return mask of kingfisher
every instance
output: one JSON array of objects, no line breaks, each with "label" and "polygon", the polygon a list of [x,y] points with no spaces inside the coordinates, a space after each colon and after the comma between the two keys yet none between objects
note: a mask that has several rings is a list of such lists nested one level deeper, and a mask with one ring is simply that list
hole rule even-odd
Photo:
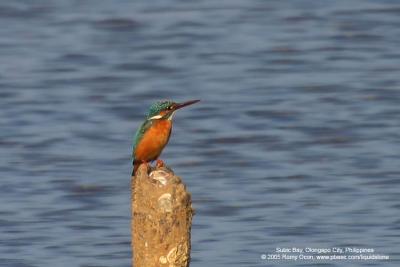
[{"label": "kingfisher", "polygon": [[132,176],[134,176],[141,163],[146,163],[157,160],[157,166],[164,166],[163,160],[158,159],[162,151],[167,144],[169,140],[172,128],[172,120],[175,113],[178,109],[191,105],[200,101],[201,100],[194,100],[178,103],[168,100],[166,101],[158,101],[151,106],[145,120],[137,131],[134,138],[133,155],[133,169]]}]

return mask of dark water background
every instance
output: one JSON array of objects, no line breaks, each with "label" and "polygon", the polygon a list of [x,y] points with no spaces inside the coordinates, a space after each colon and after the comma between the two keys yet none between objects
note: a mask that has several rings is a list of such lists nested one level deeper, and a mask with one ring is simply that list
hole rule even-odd
[{"label": "dark water background", "polygon": [[130,267],[130,158],[133,134],[150,104],[157,100],[171,98],[178,101],[200,98],[202,102],[176,114],[173,136],[162,157],[185,181],[192,193],[196,214],[193,227],[192,266],[310,266],[311,262],[265,262],[260,259],[260,254],[272,252],[275,247],[321,247],[344,246],[369,247],[394,258],[389,262],[326,262],[324,266],[399,266],[400,252],[400,105],[400,3],[396,1],[227,1],[138,1],[134,0],[105,1],[89,0],[29,1],[0,1],[0,266],[10,267],[93,266]]}]

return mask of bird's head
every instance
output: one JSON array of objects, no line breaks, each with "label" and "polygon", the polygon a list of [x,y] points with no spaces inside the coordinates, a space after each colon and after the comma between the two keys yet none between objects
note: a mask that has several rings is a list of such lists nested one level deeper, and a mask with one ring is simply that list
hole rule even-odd
[{"label": "bird's head", "polygon": [[199,100],[190,100],[192,101],[187,101],[182,103],[178,103],[171,101],[159,101],[155,103],[151,106],[147,116],[147,120],[152,120],[165,119],[172,120],[174,114],[176,110],[195,103],[201,101]]}]

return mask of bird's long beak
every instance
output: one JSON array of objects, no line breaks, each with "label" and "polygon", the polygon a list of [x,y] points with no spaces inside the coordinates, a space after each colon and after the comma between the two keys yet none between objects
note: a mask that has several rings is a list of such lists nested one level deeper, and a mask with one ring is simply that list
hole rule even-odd
[{"label": "bird's long beak", "polygon": [[177,110],[189,105],[191,105],[200,101],[201,100],[190,100],[192,101],[188,101],[181,103],[179,103],[175,105],[174,110]]}]

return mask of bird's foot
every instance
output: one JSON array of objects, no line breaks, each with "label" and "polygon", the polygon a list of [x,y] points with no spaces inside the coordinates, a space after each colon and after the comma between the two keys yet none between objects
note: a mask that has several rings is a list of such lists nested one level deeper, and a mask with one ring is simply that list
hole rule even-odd
[{"label": "bird's foot", "polygon": [[157,159],[156,164],[156,168],[165,167],[165,163],[160,159]]},{"label": "bird's foot", "polygon": [[148,173],[151,168],[151,166],[150,162],[144,161],[142,161],[142,164],[145,165],[146,170]]}]

